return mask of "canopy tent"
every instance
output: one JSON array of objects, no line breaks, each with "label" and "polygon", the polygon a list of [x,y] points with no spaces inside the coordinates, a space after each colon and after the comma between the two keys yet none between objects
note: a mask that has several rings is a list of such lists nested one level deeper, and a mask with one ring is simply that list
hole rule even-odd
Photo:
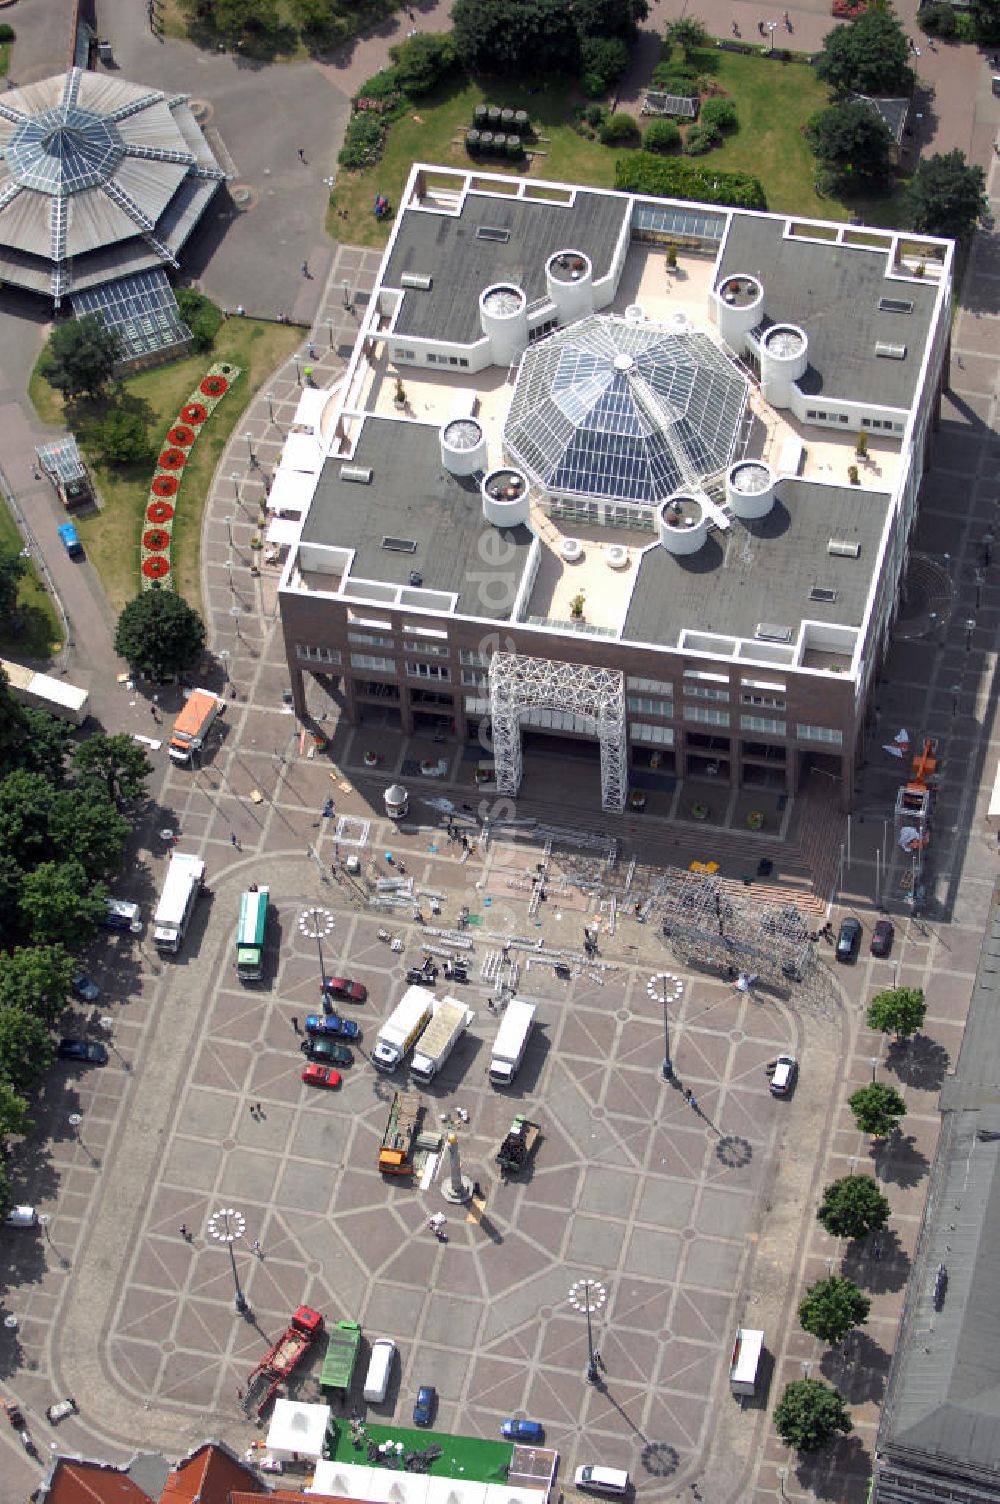
[{"label": "canopy tent", "polygon": [[298,542],[301,526],[301,521],[279,517],[274,517],[269,522],[266,537],[267,544],[275,547],[293,546]]},{"label": "canopy tent", "polygon": [[331,1414],[329,1405],[307,1404],[280,1398],[275,1403],[265,1445],[270,1454],[283,1460],[290,1459],[294,1456],[320,1458]]},{"label": "canopy tent", "polygon": [[[508,1483],[502,1484],[490,1484],[485,1487],[485,1504],[543,1504],[549,1494],[545,1484],[550,1480],[551,1474],[546,1479],[538,1478],[539,1488],[529,1488]],[[557,1454],[552,1452],[551,1456],[555,1458]]]},{"label": "canopy tent", "polygon": [[424,1504],[430,1480],[427,1475],[401,1472],[380,1467],[333,1461],[320,1460],[316,1466],[312,1485],[305,1491],[310,1494],[368,1501],[378,1504]]},{"label": "canopy tent", "polygon": [[447,1477],[434,1477],[430,1479],[425,1504],[485,1504],[489,1488],[485,1483]]},{"label": "canopy tent", "polygon": [[308,507],[315,489],[315,478],[300,471],[280,469],[276,472],[267,501],[268,509],[273,513],[284,515],[292,514],[298,517],[303,516]]},{"label": "canopy tent", "polygon": [[307,388],[302,391],[292,424],[293,431],[299,429],[311,432],[319,430],[321,418],[326,405],[332,395],[329,391],[316,388]]},{"label": "canopy tent", "polygon": [[287,436],[282,452],[278,471],[300,471],[310,474],[318,474],[323,464],[323,450],[313,433],[291,433]]}]

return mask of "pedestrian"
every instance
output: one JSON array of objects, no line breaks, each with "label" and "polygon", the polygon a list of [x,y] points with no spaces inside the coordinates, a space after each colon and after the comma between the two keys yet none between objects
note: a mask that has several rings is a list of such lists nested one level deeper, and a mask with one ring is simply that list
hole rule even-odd
[{"label": "pedestrian", "polygon": [[[497,1012],[496,1004],[492,998],[487,998],[487,1007],[489,1012],[495,1015]],[[998,832],[998,843],[1000,843],[1000,832]]]},{"label": "pedestrian", "polygon": [[258,1239],[253,1239],[250,1245],[251,1252],[260,1258],[262,1255],[261,1245]]},{"label": "pedestrian", "polygon": [[738,24],[735,18],[732,23],[732,33],[734,37],[739,37],[740,33],[740,29]]},{"label": "pedestrian", "polygon": [[183,1239],[187,1240],[189,1236],[189,1232],[186,1224],[182,1223],[179,1230],[180,1234]]},{"label": "pedestrian", "polygon": [[231,832],[230,839],[234,849],[240,850],[240,844],[237,836],[235,832]]},{"label": "pedestrian", "polygon": [[693,1110],[698,1110],[698,1100],[693,1092],[689,1092],[688,1101]]},{"label": "pedestrian", "polygon": [[293,1015],[291,1018],[291,1022],[294,1032],[298,1035],[300,1032],[300,1027],[299,1020],[297,1015]]},{"label": "pedestrian", "polygon": [[307,279],[311,277],[308,261],[304,259],[301,269],[303,277]]},{"label": "pedestrian", "polygon": [[758,31],[761,36],[766,36],[766,30],[765,25],[763,21],[758,21]]},{"label": "pedestrian", "polygon": [[307,348],[310,360],[314,360],[317,359],[317,353],[314,341],[311,338],[307,343]]},{"label": "pedestrian", "polygon": [[254,1103],[249,1103],[249,1111],[251,1118],[256,1119],[257,1114],[256,1112],[256,1108]]},{"label": "pedestrian", "polygon": [[256,1104],[256,1113],[259,1118],[263,1118],[262,1105],[259,1101]]},{"label": "pedestrian", "polygon": [[298,155],[300,159],[303,163],[306,163],[306,157],[304,151],[304,149],[300,147],[298,150]]}]

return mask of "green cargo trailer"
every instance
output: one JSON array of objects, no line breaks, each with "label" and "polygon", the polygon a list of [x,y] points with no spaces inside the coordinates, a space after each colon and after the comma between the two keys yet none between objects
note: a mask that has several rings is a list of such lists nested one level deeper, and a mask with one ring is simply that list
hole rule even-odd
[{"label": "green cargo trailer", "polygon": [[341,1321],[328,1328],[328,1343],[320,1379],[321,1387],[341,1392],[346,1395],[350,1388],[353,1373],[361,1341],[361,1328],[356,1322]]}]

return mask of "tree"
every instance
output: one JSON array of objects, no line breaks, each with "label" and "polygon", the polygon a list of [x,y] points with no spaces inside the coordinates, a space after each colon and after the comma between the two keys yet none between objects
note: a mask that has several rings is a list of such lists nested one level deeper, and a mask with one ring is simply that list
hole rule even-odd
[{"label": "tree", "polygon": [[27,564],[18,548],[5,544],[0,544],[0,619],[9,620],[16,612],[20,583],[27,570]]},{"label": "tree", "polygon": [[0,851],[13,859],[26,869],[57,855],[51,832],[52,813],[56,792],[42,774],[17,769],[0,782]]},{"label": "tree", "polygon": [[800,1326],[808,1333],[827,1343],[837,1344],[854,1328],[865,1323],[870,1309],[870,1300],[848,1277],[832,1276],[815,1283],[809,1287],[798,1311]]},{"label": "tree", "polygon": [[639,23],[647,19],[650,10],[646,0],[574,0],[572,8],[580,36],[620,37],[628,43],[635,39]]},{"label": "tree", "polygon": [[954,37],[957,26],[955,8],[946,0],[939,0],[939,3],[930,3],[917,10],[917,23],[926,34],[938,36],[945,39]]},{"label": "tree", "polygon": [[108,464],[120,466],[141,463],[149,459],[151,450],[146,421],[140,412],[118,404],[91,428],[90,435],[92,441]]},{"label": "tree", "polygon": [[867,1024],[869,1028],[886,1034],[892,1033],[899,1039],[910,1037],[923,1025],[927,1007],[923,990],[904,986],[881,991],[873,998],[867,1011]]},{"label": "tree", "polygon": [[774,1427],[784,1442],[801,1453],[809,1453],[819,1450],[830,1442],[838,1432],[847,1434],[854,1428],[840,1392],[819,1380],[805,1379],[790,1381],[774,1411]]},{"label": "tree", "polygon": [[859,1239],[872,1231],[884,1228],[888,1222],[891,1209],[889,1203],[872,1177],[864,1175],[842,1177],[826,1187],[816,1214],[821,1224],[831,1236]]},{"label": "tree", "polygon": [[830,168],[839,176],[851,175],[868,180],[884,179],[889,173],[892,138],[883,120],[864,102],[853,100],[835,104],[813,115],[806,128],[807,141],[820,162]]},{"label": "tree", "polygon": [[909,214],[913,229],[923,233],[951,237],[959,239],[972,233],[980,217],[988,209],[985,175],[981,167],[969,165],[963,152],[956,149],[950,152],[936,154],[920,161],[908,185],[907,194]]},{"label": "tree", "polygon": [[18,1093],[26,1093],[32,1089],[55,1057],[55,1047],[48,1027],[41,1019],[13,1008],[1,1008],[0,1013],[0,1078]]},{"label": "tree", "polygon": [[176,299],[181,317],[191,331],[195,350],[204,353],[209,351],[213,346],[218,331],[223,321],[221,310],[203,294],[192,288],[179,288],[176,293]]},{"label": "tree", "polygon": [[40,945],[16,948],[10,953],[0,955],[0,1009],[16,1009],[39,1018],[49,1026],[53,1025],[65,1006],[75,965],[73,959],[61,945]]},{"label": "tree", "polygon": [[815,60],[815,72],[838,96],[854,92],[871,95],[908,96],[912,91],[914,77],[909,65],[909,41],[891,5],[866,9],[855,21],[835,27],[824,39],[823,48]]},{"label": "tree", "polygon": [[398,85],[411,99],[426,95],[455,68],[457,61],[455,45],[450,34],[418,33],[391,47],[389,53]]},{"label": "tree", "polygon": [[85,870],[79,861],[72,859],[64,862],[45,862],[26,873],[20,895],[19,905],[24,927],[38,943],[61,944],[72,950],[80,949],[91,938],[105,912],[106,888],[101,884],[90,886]]},{"label": "tree", "polygon": [[64,781],[64,768],[65,758],[71,735],[71,728],[46,711],[32,707],[22,707],[25,736],[19,752],[18,763],[24,770],[41,774],[51,786],[58,788]]},{"label": "tree", "polygon": [[973,23],[975,39],[979,44],[991,45],[1000,42],[1000,0],[972,0],[970,12]]},{"label": "tree", "polygon": [[97,315],[88,315],[82,318],[68,320],[55,327],[39,366],[40,374],[50,385],[69,399],[85,396],[95,398],[100,395],[112,379],[116,365],[123,353],[123,345],[119,333],[105,324],[103,318]]},{"label": "tree", "polygon": [[277,0],[212,0],[211,19],[216,32],[231,45],[252,53],[261,47],[266,48],[273,46],[279,36],[280,26]]},{"label": "tree", "polygon": [[62,860],[77,860],[82,868],[88,883],[107,877],[118,868],[129,832],[129,825],[119,814],[99,785],[83,782],[76,790],[61,793],[54,803],[50,828],[55,849]]},{"label": "tree", "polygon": [[681,134],[678,126],[674,121],[665,119],[654,119],[648,126],[643,139],[643,147],[647,150],[657,152],[668,152],[677,150],[681,142]]},{"label": "tree", "polygon": [[604,145],[637,145],[641,139],[638,124],[632,116],[623,112],[608,116],[599,128],[599,138]]},{"label": "tree", "polygon": [[458,56],[466,68],[473,72],[539,75],[547,72],[576,74],[579,66],[579,38],[571,8],[559,0],[455,0],[452,12],[453,35]]},{"label": "tree", "polygon": [[696,16],[684,16],[670,23],[665,30],[665,41],[667,48],[671,49],[679,47],[685,59],[689,59],[694,52],[705,47],[709,41],[709,34],[706,27]]},{"label": "tree", "polygon": [[118,620],[114,645],[117,652],[128,661],[132,668],[157,680],[180,673],[192,666],[202,652],[205,640],[205,626],[199,614],[173,591],[153,588],[141,594],[125,606]]},{"label": "tree", "polygon": [[[28,1115],[28,1104],[7,1081],[0,1077],[0,1143],[12,1137],[25,1135],[34,1125]],[[0,1210],[9,1209],[10,1200],[3,1207],[4,1191],[7,1187],[6,1168],[0,1158]]]},{"label": "tree", "polygon": [[849,1098],[848,1102],[859,1130],[874,1137],[885,1137],[897,1126],[898,1120],[905,1115],[906,1108],[904,1100],[894,1086],[878,1082],[857,1089]]},{"label": "tree", "polygon": [[143,748],[125,733],[109,735],[101,733],[93,735],[77,747],[73,756],[73,768],[79,783],[96,782],[109,802],[119,807],[141,800],[146,795],[146,782],[152,771],[152,766]]},{"label": "tree", "polygon": [[620,38],[584,37],[581,42],[581,66],[586,92],[595,95],[603,94],[624,72],[628,65],[629,57],[628,47]]}]

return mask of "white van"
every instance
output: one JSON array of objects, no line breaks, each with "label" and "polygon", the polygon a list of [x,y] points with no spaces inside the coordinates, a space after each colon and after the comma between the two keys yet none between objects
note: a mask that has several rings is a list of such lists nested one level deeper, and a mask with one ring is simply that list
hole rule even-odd
[{"label": "white van", "polygon": [[29,1205],[19,1205],[11,1208],[4,1219],[4,1225],[8,1227],[33,1227],[37,1225],[38,1219],[37,1213],[34,1207]]},{"label": "white van", "polygon": [[380,1403],[385,1400],[396,1350],[394,1341],[381,1337],[374,1342],[363,1390],[364,1401]]},{"label": "white van", "polygon": [[622,1495],[629,1491],[630,1481],[627,1471],[596,1465],[586,1465],[576,1468],[574,1482],[577,1488],[593,1489],[601,1492]]},{"label": "white van", "polygon": [[739,1396],[754,1396],[758,1371],[763,1351],[764,1333],[759,1330],[739,1328],[737,1334],[731,1361],[730,1374],[730,1387],[733,1394]]}]

